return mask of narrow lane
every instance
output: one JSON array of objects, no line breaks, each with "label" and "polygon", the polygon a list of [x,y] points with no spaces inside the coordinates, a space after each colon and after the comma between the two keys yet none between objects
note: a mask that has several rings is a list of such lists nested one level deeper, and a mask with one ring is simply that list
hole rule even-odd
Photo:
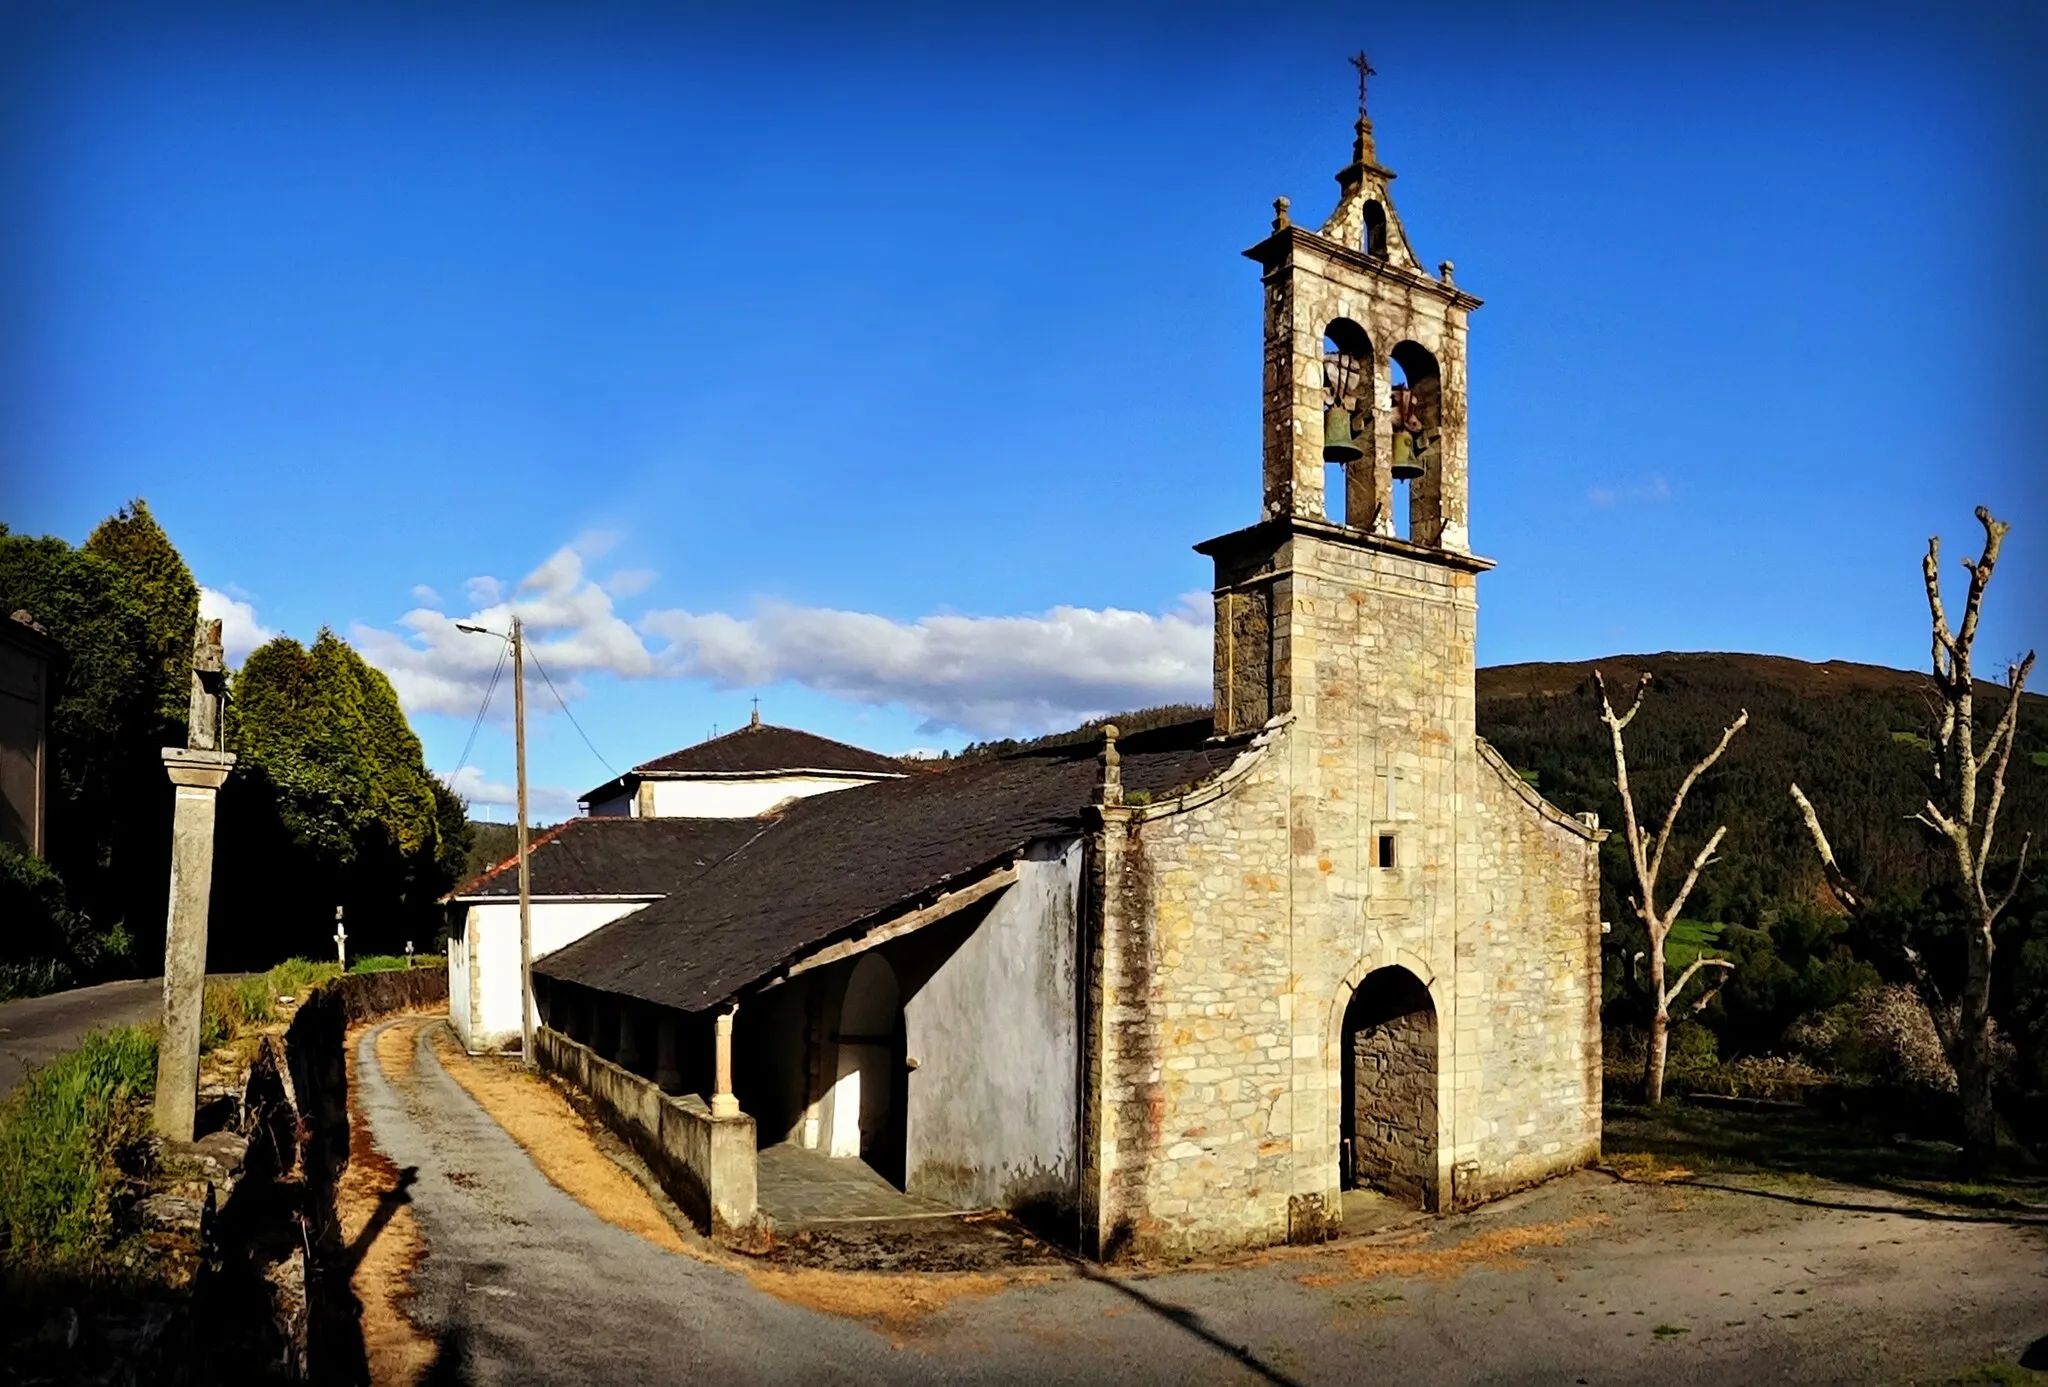
[{"label": "narrow lane", "polygon": [[443,1071],[421,1027],[409,1073],[386,1074],[372,1045],[381,1025],[364,1035],[358,1054],[358,1097],[380,1150],[403,1171],[412,1168],[411,1203],[429,1251],[414,1280],[413,1321],[436,1339],[440,1355],[425,1381],[489,1384],[813,1381],[895,1383],[928,1378],[924,1365],[862,1325],[790,1306],[755,1291],[734,1273],[654,1246],[600,1219],[546,1181],[523,1150]]},{"label": "narrow lane", "polygon": [[[1940,1381],[1975,1364],[2048,1356],[2048,1219],[2036,1214],[1986,1217],[1913,1208],[1871,1192],[1814,1184],[1801,1192],[1618,1185],[1593,1174],[1567,1178],[1392,1241],[1248,1258],[1234,1265],[1131,1275],[1092,1270],[952,1300],[897,1337],[774,1298],[737,1273],[659,1248],[601,1219],[546,1180],[526,1153],[444,1068],[416,1019],[375,1027],[359,1048],[358,1099],[379,1149],[410,1177],[411,1204],[427,1249],[408,1312],[439,1344],[441,1357],[423,1383],[934,1382],[1077,1384],[1100,1382],[1305,1384],[1381,1380],[1428,1384],[1861,1383]],[[404,1063],[381,1069],[373,1040],[390,1025],[416,1026]],[[878,1272],[872,1284],[888,1295],[904,1284]]]},{"label": "narrow lane", "polygon": [[0,1004],[0,1097],[12,1091],[32,1066],[39,1065],[76,1046],[85,1033],[95,1028],[142,1023],[158,1017],[162,1002],[161,977],[118,981]]}]

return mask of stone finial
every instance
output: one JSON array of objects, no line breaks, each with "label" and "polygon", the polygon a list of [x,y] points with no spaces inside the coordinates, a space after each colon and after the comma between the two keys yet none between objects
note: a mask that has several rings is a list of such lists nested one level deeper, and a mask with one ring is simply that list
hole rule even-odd
[{"label": "stone finial", "polygon": [[1272,229],[1276,232],[1287,229],[1291,224],[1289,212],[1291,203],[1289,198],[1283,196],[1275,199],[1273,205],[1275,213],[1272,224]]},{"label": "stone finial", "polygon": [[1439,278],[1444,285],[1454,287],[1454,280],[1453,276],[1455,268],[1454,262],[1447,259],[1440,262],[1438,268]]},{"label": "stone finial", "polygon": [[1115,724],[1106,724],[1101,728],[1103,743],[1099,758],[1100,768],[1098,780],[1098,802],[1107,807],[1121,806],[1123,802],[1120,765],[1121,759],[1116,743],[1120,731]]},{"label": "stone finial", "polygon": [[46,629],[35,620],[31,612],[26,609],[17,609],[11,613],[10,620],[40,634],[47,634]]},{"label": "stone finial", "polygon": [[223,707],[225,695],[225,664],[222,640],[222,621],[201,619],[196,623],[188,719],[187,749],[217,751],[221,745]]}]

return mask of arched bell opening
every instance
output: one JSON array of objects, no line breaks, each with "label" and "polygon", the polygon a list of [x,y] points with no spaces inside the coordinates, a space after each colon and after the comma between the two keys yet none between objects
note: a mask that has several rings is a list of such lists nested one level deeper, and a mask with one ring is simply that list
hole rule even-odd
[{"label": "arched bell opening", "polygon": [[1373,428],[1373,350],[1364,328],[1346,318],[1330,322],[1323,338],[1324,514],[1333,523],[1363,528],[1370,524],[1372,508]]},{"label": "arched bell opening", "polygon": [[1392,434],[1392,512],[1397,536],[1433,544],[1436,526],[1434,512],[1435,476],[1441,456],[1442,382],[1438,361],[1430,351],[1409,340],[1392,349],[1389,424]]},{"label": "arched bell opening", "polygon": [[907,1046],[900,985],[894,969],[879,953],[870,952],[862,956],[848,977],[837,1034],[838,1076],[834,1091],[832,1155],[857,1154],[869,1167],[899,1188],[904,1187],[908,1100]]},{"label": "arched bell opening", "polygon": [[1437,1209],[1438,1066],[1437,1017],[1427,986],[1405,968],[1385,967],[1366,975],[1347,1004],[1342,1031],[1344,1069],[1341,1093],[1340,1183],[1347,1189],[1376,1189],[1417,1208]]},{"label": "arched bell opening", "polygon": [[1383,205],[1377,200],[1368,200],[1363,206],[1362,248],[1367,256],[1383,259],[1387,256],[1387,216]]}]

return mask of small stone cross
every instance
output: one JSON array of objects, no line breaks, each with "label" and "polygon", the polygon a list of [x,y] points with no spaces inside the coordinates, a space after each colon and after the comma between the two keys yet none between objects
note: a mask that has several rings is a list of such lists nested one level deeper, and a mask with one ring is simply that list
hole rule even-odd
[{"label": "small stone cross", "polygon": [[347,967],[346,952],[346,933],[343,921],[343,907],[338,905],[335,912],[336,924],[336,930],[333,939],[337,946],[337,954],[339,963],[345,972]]}]

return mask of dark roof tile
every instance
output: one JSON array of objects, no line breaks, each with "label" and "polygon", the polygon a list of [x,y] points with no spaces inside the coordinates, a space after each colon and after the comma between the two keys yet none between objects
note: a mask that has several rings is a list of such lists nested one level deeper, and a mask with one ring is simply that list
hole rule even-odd
[{"label": "dark roof tile", "polygon": [[799,730],[766,724],[753,724],[635,766],[635,773],[756,773],[791,770],[822,770],[877,774],[902,774],[906,768],[894,758]]},{"label": "dark roof tile", "polygon": [[[693,1012],[712,1007],[827,941],[856,931],[875,916],[919,902],[1009,859],[1034,840],[1079,833],[1095,791],[1097,748],[1086,744],[1052,748],[803,799],[755,824],[763,832],[664,900],[586,936],[535,965],[546,976]],[[1125,791],[1162,797],[1209,778],[1229,764],[1244,743],[1208,743],[1210,724],[1204,720],[1133,735],[1119,742]]]},{"label": "dark roof tile", "polygon": [[[755,818],[641,818],[605,816],[573,818],[533,839],[529,845],[530,893],[536,896],[620,895],[665,895],[739,848],[765,825]],[[482,872],[450,893],[450,898],[517,898],[516,855]]]}]

